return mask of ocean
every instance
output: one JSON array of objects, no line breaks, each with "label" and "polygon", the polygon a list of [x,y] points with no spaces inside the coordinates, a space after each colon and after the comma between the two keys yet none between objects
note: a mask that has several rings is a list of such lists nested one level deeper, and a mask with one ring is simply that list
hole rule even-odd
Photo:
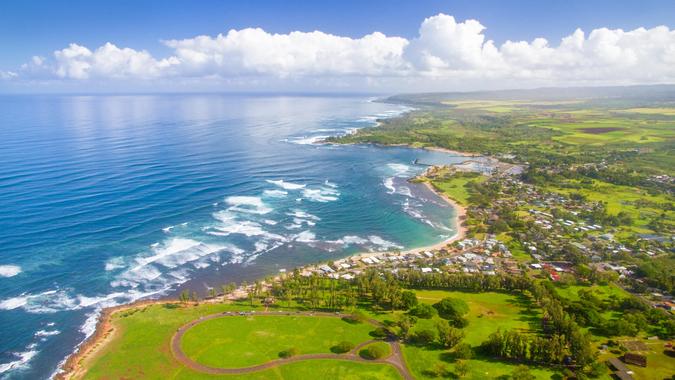
[{"label": "ocean", "polygon": [[191,95],[0,96],[0,375],[2,379],[39,379],[52,377],[61,362],[93,331],[100,308],[130,302],[145,297],[169,297],[186,288],[204,294],[212,287],[267,276],[305,264],[340,258],[358,252],[411,248],[436,243],[454,235],[453,209],[424,187],[405,181],[425,169],[425,164],[457,163],[463,158],[424,150],[353,145],[341,146],[318,144],[319,139],[375,126],[377,118],[394,117],[411,109],[404,106],[375,102],[363,96],[283,95]]}]

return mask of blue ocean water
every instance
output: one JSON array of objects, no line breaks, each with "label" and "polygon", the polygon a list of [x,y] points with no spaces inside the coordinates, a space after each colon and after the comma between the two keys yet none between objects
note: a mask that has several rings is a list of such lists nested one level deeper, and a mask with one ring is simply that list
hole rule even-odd
[{"label": "blue ocean water", "polygon": [[319,138],[375,125],[375,119],[394,116],[409,110],[404,106],[372,102],[362,97],[332,96],[256,96],[210,95],[56,96],[2,96],[0,100],[0,327],[0,378],[49,378],[61,363],[93,330],[99,309],[145,297],[169,296],[184,288],[204,293],[212,286],[257,278],[299,265],[341,257],[361,251],[416,247],[437,242],[454,234],[453,210],[423,187],[405,181],[425,168],[411,163],[416,159],[426,164],[459,162],[461,158],[441,153],[402,148],[381,148],[370,146],[338,146],[315,144]]}]

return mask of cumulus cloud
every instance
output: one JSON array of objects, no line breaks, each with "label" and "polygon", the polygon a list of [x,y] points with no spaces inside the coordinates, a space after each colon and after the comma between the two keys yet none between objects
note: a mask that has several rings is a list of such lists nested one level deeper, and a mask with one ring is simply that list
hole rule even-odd
[{"label": "cumulus cloud", "polygon": [[319,31],[272,34],[260,28],[248,28],[217,35],[162,41],[173,52],[166,58],[156,58],[146,51],[124,48],[108,43],[93,50],[74,43],[47,58],[36,56],[16,72],[0,71],[0,78],[7,79],[49,77],[62,80],[81,81],[98,79],[162,81],[191,78],[196,79],[249,82],[252,87],[266,79],[280,83],[317,82],[329,86],[343,86],[347,83],[356,83],[360,86],[385,86],[407,88],[411,85],[429,83],[437,85],[474,82],[489,79],[491,84],[518,82],[523,85],[659,83],[675,81],[675,32],[664,26],[631,30],[599,28],[587,33],[578,29],[554,44],[543,38],[536,38],[531,41],[508,41],[498,46],[486,36],[486,27],[476,20],[457,21],[453,16],[439,14],[423,20],[417,37],[410,40],[377,32],[358,38],[338,36]]}]

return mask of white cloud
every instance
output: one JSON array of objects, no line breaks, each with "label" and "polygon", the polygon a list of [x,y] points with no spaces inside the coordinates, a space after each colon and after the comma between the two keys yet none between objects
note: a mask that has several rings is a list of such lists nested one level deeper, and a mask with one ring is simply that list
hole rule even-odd
[{"label": "white cloud", "polygon": [[477,20],[456,21],[452,16],[440,14],[425,19],[420,26],[418,37],[409,40],[376,32],[359,38],[342,37],[318,31],[271,34],[259,28],[231,30],[226,34],[163,41],[172,51],[168,57],[159,59],[144,50],[140,51],[108,43],[94,50],[74,43],[47,58],[35,56],[17,72],[0,72],[0,79],[54,78],[74,82],[86,80],[131,81],[141,80],[145,83],[188,82],[193,84],[218,82],[253,88],[267,84],[336,88],[441,89],[469,89],[473,87],[502,87],[515,84],[521,87],[541,85],[653,83],[675,81],[675,32],[664,26],[631,30],[599,28],[587,34],[578,29],[554,45],[542,37],[529,41],[508,41],[499,46],[486,37],[486,28]]},{"label": "white cloud", "polygon": [[398,72],[405,67],[401,57],[407,40],[397,37],[388,37],[381,33],[376,32],[357,39],[332,35],[317,31],[307,33],[301,32],[292,32],[288,34],[270,34],[259,28],[248,28],[241,30],[231,30],[225,35],[220,34],[216,37],[202,36],[190,39],[165,41],[166,45],[175,49],[176,59],[180,61],[183,72],[193,75],[218,75],[225,76],[258,74],[282,77],[294,76],[341,75],[377,76]]}]

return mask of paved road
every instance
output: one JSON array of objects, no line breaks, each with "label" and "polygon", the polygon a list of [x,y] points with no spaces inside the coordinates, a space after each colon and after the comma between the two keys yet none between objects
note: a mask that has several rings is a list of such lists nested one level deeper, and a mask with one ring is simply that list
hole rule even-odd
[{"label": "paved road", "polygon": [[[175,358],[184,365],[196,371],[211,374],[244,374],[263,370],[290,363],[308,360],[347,360],[361,362],[376,363],[392,365],[405,380],[415,380],[406,365],[398,341],[390,339],[385,342],[390,345],[392,354],[385,359],[373,360],[364,359],[358,355],[358,351],[363,347],[376,341],[372,340],[361,343],[347,353],[343,354],[321,353],[299,355],[284,359],[277,359],[261,364],[248,367],[236,368],[221,368],[204,365],[194,361],[187,356],[180,347],[181,339],[188,330],[198,324],[209,320],[231,316],[239,316],[240,312],[226,312],[205,316],[192,321],[180,327],[171,339],[171,349]],[[297,315],[305,316],[341,318],[350,314],[340,314],[320,312],[290,312],[282,311],[272,312],[266,311],[253,313],[245,312],[247,315],[262,316]],[[379,321],[368,318],[367,322],[377,327],[383,327]]]}]

